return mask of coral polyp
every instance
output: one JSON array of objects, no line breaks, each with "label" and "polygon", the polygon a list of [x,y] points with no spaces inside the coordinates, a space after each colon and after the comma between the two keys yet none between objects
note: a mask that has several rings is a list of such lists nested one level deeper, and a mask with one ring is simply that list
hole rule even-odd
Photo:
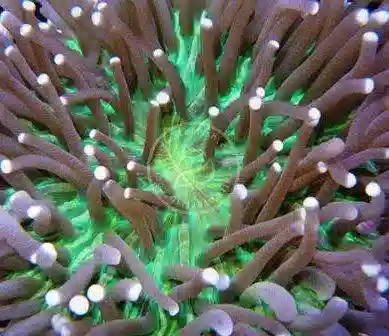
[{"label": "coral polyp", "polygon": [[187,336],[206,335],[389,335],[388,209],[389,115],[388,1],[298,0],[112,0],[45,0],[27,1],[1,0],[0,40],[3,51],[0,57],[0,312],[1,334],[8,336],[39,335],[180,335]]}]

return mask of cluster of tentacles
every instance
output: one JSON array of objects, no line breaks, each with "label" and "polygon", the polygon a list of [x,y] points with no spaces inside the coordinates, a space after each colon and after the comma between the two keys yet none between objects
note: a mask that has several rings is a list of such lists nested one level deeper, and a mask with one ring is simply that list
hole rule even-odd
[{"label": "cluster of tentacles", "polygon": [[210,331],[220,335],[389,335],[389,229],[387,193],[389,186],[389,1],[357,0],[348,3],[343,0],[126,0],[44,0],[30,1],[0,0],[3,10],[0,17],[0,149],[1,200],[0,215],[0,317],[3,335],[202,335]]}]

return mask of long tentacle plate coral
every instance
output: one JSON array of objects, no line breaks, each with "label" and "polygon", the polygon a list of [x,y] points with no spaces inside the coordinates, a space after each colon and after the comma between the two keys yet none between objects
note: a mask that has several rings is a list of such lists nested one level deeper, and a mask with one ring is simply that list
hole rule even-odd
[{"label": "long tentacle plate coral", "polygon": [[389,335],[388,193],[389,189],[389,2],[385,0],[275,0],[43,0],[31,1],[1,0],[0,39],[2,50],[0,57],[0,318],[2,335],[91,335],[274,335]]}]

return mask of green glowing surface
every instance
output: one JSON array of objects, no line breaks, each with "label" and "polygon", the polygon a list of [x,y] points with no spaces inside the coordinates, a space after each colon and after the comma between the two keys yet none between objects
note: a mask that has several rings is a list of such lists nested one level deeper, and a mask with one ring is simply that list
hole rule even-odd
[{"label": "green glowing surface", "polygon": [[[200,49],[200,28],[197,22],[193,37],[182,37],[179,31],[178,16],[175,15],[174,22],[179,42],[178,52],[169,55],[169,59],[174,63],[180,74],[187,89],[187,105],[189,106],[190,122],[183,124],[174,116],[170,121],[170,126],[166,127],[158,142],[160,150],[154,162],[154,169],[171,182],[178,198],[188,206],[188,212],[166,211],[159,214],[165,233],[164,241],[157,244],[155,260],[147,262],[147,269],[167,293],[172,287],[172,283],[162,281],[161,275],[165,266],[175,264],[195,265],[196,255],[206,247],[205,232],[210,225],[228,223],[229,211],[229,197],[221,192],[221,184],[240,168],[244,145],[236,145],[233,141],[232,129],[227,132],[229,138],[227,142],[217,153],[217,161],[226,163],[209,172],[205,172],[203,166],[203,154],[204,142],[208,135],[210,123],[204,112],[204,78],[195,71],[196,60]],[[68,248],[72,255],[71,271],[76,270],[82,262],[90,258],[95,245],[102,242],[103,233],[108,230],[129,234],[126,241],[142,256],[137,237],[130,231],[130,224],[113,210],[108,208],[108,219],[105,227],[96,227],[90,218],[85,197],[77,193],[73,187],[54,178],[35,181],[37,188],[55,201],[61,212],[69,219],[80,234],[76,239],[58,241],[58,244]],[[136,119],[136,132],[133,142],[123,138],[122,121],[116,122],[115,113],[109,105],[103,102],[106,114],[112,119],[112,137],[132,154],[140,158],[143,147],[148,104],[140,92],[135,92],[132,98]],[[158,335],[173,335],[194,317],[189,304],[183,305],[179,318],[171,319],[157,307],[159,319]],[[239,59],[236,79],[227,95],[220,98],[220,104],[223,109],[228,103],[239,97],[242,86],[250,71],[251,57],[243,56]],[[247,247],[241,247],[232,255],[226,256],[216,268],[231,275],[254,256]],[[310,290],[295,287],[292,294],[301,302],[307,302],[316,307],[321,308],[322,304]],[[110,287],[119,279],[106,269],[100,273],[100,281]],[[142,304],[125,306],[125,317],[136,318],[142,311]],[[264,132],[268,133],[284,120],[279,117],[272,117],[265,121]],[[87,107],[79,106],[74,108],[73,113],[89,116],[90,112]],[[274,88],[270,82],[266,90],[266,100],[274,99]],[[35,129],[40,136],[56,144],[55,138],[48,133]],[[202,296],[216,302],[217,298],[216,293],[208,289]],[[369,244],[349,234],[346,240],[355,244]],[[157,79],[154,84],[155,94],[167,84]],[[141,189],[155,191],[156,187],[142,181]],[[125,185],[125,175],[123,170],[118,169],[120,184]],[[327,137],[339,132],[344,125],[332,129],[326,133]],[[259,305],[255,311],[271,314],[265,305]],[[262,172],[253,184],[260,185],[267,172]],[[92,313],[95,322],[100,322],[101,318],[99,313],[95,308]],[[291,100],[296,105],[303,95],[300,91]],[[295,140],[295,135],[286,141],[289,149]],[[77,42],[71,41],[68,45],[73,49],[78,50]],[[51,288],[52,284],[48,282],[40,294]],[[33,270],[28,273],[40,277],[39,270]],[[328,242],[323,242],[323,248],[332,249]],[[93,143],[90,139],[84,138],[84,144]],[[327,232],[323,229],[322,235],[324,240]],[[112,74],[107,70],[107,74],[112,78]],[[91,163],[91,168],[95,168],[95,163]],[[15,278],[21,274],[12,274]],[[298,202],[303,198],[299,195]],[[116,90],[114,83],[111,87]]]}]

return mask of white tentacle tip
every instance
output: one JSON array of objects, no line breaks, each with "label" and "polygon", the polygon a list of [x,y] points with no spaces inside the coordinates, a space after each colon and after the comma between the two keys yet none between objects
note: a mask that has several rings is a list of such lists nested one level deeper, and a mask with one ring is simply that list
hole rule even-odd
[{"label": "white tentacle tip", "polygon": [[107,2],[99,2],[97,6],[97,10],[100,11],[104,10],[108,5]]},{"label": "white tentacle tip", "polygon": [[161,49],[155,49],[153,52],[153,57],[158,58],[163,56],[164,55],[164,51]]},{"label": "white tentacle tip", "polygon": [[361,10],[357,10],[355,14],[355,18],[357,22],[360,26],[363,26],[367,24],[369,20],[369,11],[366,9],[359,9]]},{"label": "white tentacle tip", "polygon": [[345,181],[345,183],[344,187],[349,188],[353,188],[357,183],[357,179],[355,175],[351,173],[347,173]]},{"label": "white tentacle tip", "polygon": [[203,270],[201,275],[202,279],[206,284],[215,286],[218,282],[219,280],[219,275],[217,271],[213,268],[207,268]]},{"label": "white tentacle tip", "polygon": [[45,296],[45,301],[48,306],[51,307],[59,305],[61,302],[62,301],[60,292],[58,290],[54,289],[47,292]]},{"label": "white tentacle tip", "polygon": [[278,175],[281,174],[282,170],[282,169],[281,165],[278,162],[274,162],[271,166],[271,168],[274,172],[275,173]]},{"label": "white tentacle tip", "polygon": [[364,80],[363,93],[368,94],[369,94],[373,91],[375,87],[374,80],[371,78],[365,78]]},{"label": "white tentacle tip", "polygon": [[13,166],[11,160],[7,159],[3,159],[0,164],[0,168],[2,172],[2,173],[7,174],[11,173],[13,170]]},{"label": "white tentacle tip", "polygon": [[277,139],[278,140],[274,140],[272,144],[272,148],[276,153],[277,151],[277,153],[282,151],[284,146],[283,142],[282,141]]},{"label": "white tentacle tip", "polygon": [[342,150],[345,148],[345,143],[343,139],[339,138],[333,138],[327,143],[331,144],[331,148]]},{"label": "white tentacle tip", "polygon": [[163,106],[168,104],[170,102],[171,98],[169,94],[165,91],[161,90],[156,96],[156,100],[159,104]]},{"label": "white tentacle tip", "polygon": [[387,291],[388,291],[389,287],[389,279],[387,277],[383,276],[379,276],[377,280],[377,282],[376,287],[378,292],[383,293]]},{"label": "white tentacle tip", "polygon": [[69,318],[58,313],[59,314],[55,314],[51,319],[51,325],[53,329],[56,333],[60,333],[62,327],[66,324],[70,322],[70,320]]},{"label": "white tentacle tip", "polygon": [[102,188],[105,193],[115,182],[114,180],[110,179],[104,183],[103,188]]},{"label": "white tentacle tip", "polygon": [[37,78],[37,82],[38,84],[43,86],[44,85],[48,85],[50,82],[50,78],[47,74],[44,73],[40,74]]},{"label": "white tentacle tip", "polygon": [[94,149],[93,145],[85,145],[84,150],[83,150],[86,155],[89,156],[94,156],[95,154],[95,147]]},{"label": "white tentacle tip", "polygon": [[253,96],[255,97],[251,97],[249,101],[249,105],[250,109],[255,111],[260,109],[262,106],[262,99],[258,96]]},{"label": "white tentacle tip", "polygon": [[303,205],[306,210],[315,210],[319,209],[320,206],[318,200],[316,198],[312,197],[308,197],[304,199],[303,204]]},{"label": "white tentacle tip", "polygon": [[92,140],[93,139],[95,138],[97,134],[97,130],[95,129],[94,129],[89,132],[89,136]]},{"label": "white tentacle tip", "polygon": [[90,286],[87,291],[87,297],[91,302],[96,303],[103,301],[106,295],[104,287],[98,284],[93,284],[95,285]]},{"label": "white tentacle tip", "polygon": [[312,15],[316,15],[319,11],[320,7],[319,2],[316,1],[312,1],[309,3],[308,14]]},{"label": "white tentacle tip", "polygon": [[75,315],[82,316],[88,313],[90,306],[88,299],[85,296],[81,295],[77,295],[73,297],[72,297],[70,301],[69,302],[69,310],[73,312]]},{"label": "white tentacle tip", "polygon": [[246,187],[242,184],[236,184],[233,188],[233,192],[232,190],[233,195],[239,199],[239,200],[243,200],[247,198],[248,196],[248,191]]},{"label": "white tentacle tip", "polygon": [[42,206],[40,205],[31,205],[27,210],[27,215],[30,219],[34,219],[39,217],[40,215],[44,210]]},{"label": "white tentacle tip", "polygon": [[109,171],[106,167],[102,166],[98,166],[94,171],[94,176],[97,180],[102,181],[104,181],[110,177],[110,173]]},{"label": "white tentacle tip", "polygon": [[351,208],[347,210],[347,219],[351,221],[356,220],[358,218],[359,214],[358,208],[353,206],[351,207],[349,207]]},{"label": "white tentacle tip", "polygon": [[109,61],[110,65],[114,65],[121,64],[121,59],[118,57],[111,57]]},{"label": "white tentacle tip", "polygon": [[376,285],[377,291],[381,293],[385,293],[389,288],[389,279],[385,276],[379,276],[377,280],[377,284]]},{"label": "white tentacle tip", "polygon": [[363,40],[367,42],[371,42],[374,43],[378,42],[379,38],[378,34],[375,32],[367,32],[363,34]]},{"label": "white tentacle tip", "polygon": [[91,14],[91,20],[93,25],[97,27],[102,25],[103,21],[103,14],[101,12],[97,11],[96,11]]},{"label": "white tentacle tip", "polygon": [[132,196],[132,192],[133,194],[132,188],[125,188],[123,194],[125,199],[130,199]]},{"label": "white tentacle tip", "polygon": [[26,0],[22,2],[22,8],[27,11],[30,11],[35,12],[36,7],[35,3],[31,1]]},{"label": "white tentacle tip", "polygon": [[39,22],[38,25],[39,30],[43,32],[49,32],[52,26],[52,25],[47,22]]},{"label": "white tentacle tip", "polygon": [[375,23],[382,26],[383,25],[385,25],[389,20],[389,12],[386,10],[380,10],[372,13],[370,17],[370,20]]},{"label": "white tentacle tip", "polygon": [[55,55],[53,60],[56,65],[63,65],[65,62],[65,56],[62,54],[57,54]]},{"label": "white tentacle tip", "polygon": [[27,134],[25,133],[20,133],[17,138],[18,142],[22,144],[25,143],[27,136]]},{"label": "white tentacle tip", "polygon": [[160,107],[160,105],[157,100],[153,99],[151,100],[150,101],[150,105],[152,105],[154,107]]},{"label": "white tentacle tip", "polygon": [[67,98],[63,96],[60,96],[59,98],[62,105],[64,106],[68,106],[69,103]]},{"label": "white tentacle tip", "polygon": [[328,170],[328,166],[325,162],[319,161],[316,166],[319,173],[322,174],[326,173]]},{"label": "white tentacle tip", "polygon": [[218,116],[220,112],[220,111],[217,107],[213,106],[208,109],[208,113],[211,118],[214,118]]},{"label": "white tentacle tip", "polygon": [[256,92],[256,95],[261,98],[264,98],[266,94],[265,89],[262,87],[258,87],[255,92]]},{"label": "white tentacle tip", "polygon": [[216,331],[216,334],[222,336],[229,336],[233,334],[234,330],[234,323],[231,318],[227,315],[225,318],[215,319],[213,327],[214,331]]},{"label": "white tentacle tip", "polygon": [[0,23],[3,24],[4,24],[4,23],[11,14],[9,11],[4,10],[0,15]]},{"label": "white tentacle tip", "polygon": [[23,24],[20,28],[19,33],[20,31],[20,35],[24,37],[28,37],[32,32],[33,31],[33,27],[31,25],[27,24]]},{"label": "white tentacle tip", "polygon": [[278,41],[274,40],[270,40],[268,43],[268,44],[272,49],[277,50],[280,48],[280,43]]},{"label": "white tentacle tip", "polygon": [[57,259],[58,255],[56,250],[53,244],[49,243],[43,243],[39,248],[33,255],[32,257],[33,261],[37,264],[42,268],[50,268],[54,263]]},{"label": "white tentacle tip", "polygon": [[15,46],[11,45],[9,46],[5,49],[4,54],[8,57],[10,57],[15,50],[16,50]]},{"label": "white tentacle tip", "polygon": [[381,188],[378,183],[375,182],[371,182],[367,184],[365,188],[365,191],[367,195],[373,198],[378,197],[381,193]]},{"label": "white tentacle tip", "polygon": [[72,332],[67,323],[65,323],[65,324],[61,326],[59,333],[60,336],[71,336],[72,334]]},{"label": "white tentacle tip", "polygon": [[180,305],[176,304],[174,305],[168,309],[169,315],[172,316],[176,316],[179,312],[180,308],[179,310],[179,306]]},{"label": "white tentacle tip", "polygon": [[139,298],[143,289],[142,285],[138,282],[134,282],[131,286],[129,290],[128,291],[128,299],[132,302],[136,302]]},{"label": "white tentacle tip", "polygon": [[363,273],[369,277],[374,277],[378,276],[382,269],[382,265],[377,263],[375,264],[368,264],[366,263],[361,265],[361,269]]},{"label": "white tentacle tip", "polygon": [[105,264],[113,266],[119,265],[121,261],[121,254],[119,250],[111,246],[107,245],[101,245],[103,246],[98,246],[94,251],[94,259],[97,263],[101,264]]},{"label": "white tentacle tip", "polygon": [[316,126],[319,122],[321,117],[321,113],[318,108],[312,107],[314,108],[310,108],[308,112],[308,121],[309,125],[314,126]]},{"label": "white tentacle tip", "polygon": [[202,18],[200,23],[202,28],[207,29],[212,29],[213,27],[213,21],[211,19],[207,18]]},{"label": "white tentacle tip", "polygon": [[83,9],[79,6],[75,6],[70,9],[70,15],[75,19],[76,19],[80,18],[83,14]]},{"label": "white tentacle tip", "polygon": [[226,290],[230,287],[231,281],[230,277],[228,275],[224,274],[220,274],[219,279],[219,280],[215,286],[216,289],[220,291],[224,291]]},{"label": "white tentacle tip", "polygon": [[127,170],[129,171],[133,171],[136,167],[136,162],[134,161],[129,161],[126,166]]}]

